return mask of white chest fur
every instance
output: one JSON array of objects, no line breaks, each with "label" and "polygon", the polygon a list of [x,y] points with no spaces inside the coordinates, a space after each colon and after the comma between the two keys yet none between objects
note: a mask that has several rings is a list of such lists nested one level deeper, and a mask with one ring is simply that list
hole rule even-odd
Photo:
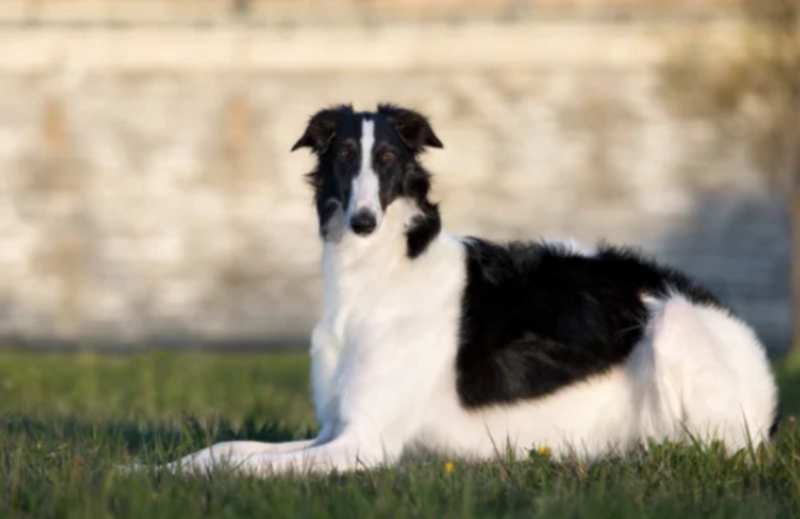
[{"label": "white chest fur", "polygon": [[[373,425],[377,429],[366,434],[380,434],[382,441],[392,441],[386,436],[406,436],[422,412],[420,404],[443,376],[450,376],[456,352],[462,293],[465,281],[464,247],[458,239],[442,234],[432,241],[424,255],[412,260],[406,256],[405,225],[414,208],[401,201],[390,205],[380,228],[369,237],[359,237],[346,232],[338,242],[324,244],[322,264],[324,292],[323,314],[312,337],[312,383],[317,417],[331,433],[355,421]],[[394,423],[401,416],[403,424]]]}]

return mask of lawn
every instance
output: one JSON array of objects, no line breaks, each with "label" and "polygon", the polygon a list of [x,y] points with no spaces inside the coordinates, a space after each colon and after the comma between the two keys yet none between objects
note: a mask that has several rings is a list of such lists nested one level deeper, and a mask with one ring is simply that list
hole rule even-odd
[{"label": "lawn", "polygon": [[[113,465],[132,458],[151,463],[167,461],[219,440],[242,438],[276,441],[309,436],[315,428],[308,400],[305,354],[236,354],[158,353],[128,356],[66,355],[0,354],[0,518],[155,518],[222,517],[240,518],[317,517],[459,517],[589,517],[593,518],[660,517],[716,517],[723,518],[786,517],[800,514],[800,428],[791,417],[784,421],[774,445],[764,451],[727,458],[714,448],[704,452],[692,447],[662,446],[589,466],[574,462],[559,464],[536,453],[527,459],[469,466],[457,460],[432,459],[413,461],[398,469],[332,477],[252,479],[217,473],[207,480],[141,474],[127,479],[112,472]],[[784,411],[790,415],[800,409],[800,365],[799,361],[779,364]]]}]

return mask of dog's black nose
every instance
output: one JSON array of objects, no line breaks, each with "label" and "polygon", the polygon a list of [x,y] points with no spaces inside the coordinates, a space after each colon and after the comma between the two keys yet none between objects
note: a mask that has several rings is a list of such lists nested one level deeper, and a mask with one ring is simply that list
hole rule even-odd
[{"label": "dog's black nose", "polygon": [[350,218],[350,225],[353,231],[357,234],[363,236],[369,235],[371,233],[375,230],[377,224],[375,215],[371,212],[367,210],[360,210]]}]

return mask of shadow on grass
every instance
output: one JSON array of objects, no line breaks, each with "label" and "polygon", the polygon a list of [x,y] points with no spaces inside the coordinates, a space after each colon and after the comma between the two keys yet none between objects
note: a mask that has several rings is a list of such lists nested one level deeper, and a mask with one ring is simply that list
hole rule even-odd
[{"label": "shadow on grass", "polygon": [[[762,194],[734,194],[730,192],[702,189],[694,193],[693,211],[682,218],[675,218],[673,227],[655,241],[658,260],[685,272],[712,292],[739,317],[755,329],[759,337],[773,356],[785,355],[791,342],[791,235],[788,210],[773,197]],[[693,171],[696,179],[702,176],[703,170]]]},{"label": "shadow on grass", "polygon": [[260,423],[250,417],[235,426],[225,419],[201,421],[190,417],[170,422],[161,422],[126,420],[113,420],[92,422],[68,416],[43,419],[12,415],[0,419],[0,432],[5,438],[40,445],[43,441],[52,446],[68,444],[75,446],[104,446],[114,449],[118,448],[132,456],[144,453],[154,453],[168,455],[181,455],[222,441],[237,440],[247,440],[269,442],[282,442],[313,436],[313,431],[308,430],[301,434],[274,423]]},{"label": "shadow on grass", "polygon": [[796,416],[800,415],[800,355],[796,354],[792,355],[775,363],[775,369],[778,380],[780,400],[780,408],[783,416]]}]

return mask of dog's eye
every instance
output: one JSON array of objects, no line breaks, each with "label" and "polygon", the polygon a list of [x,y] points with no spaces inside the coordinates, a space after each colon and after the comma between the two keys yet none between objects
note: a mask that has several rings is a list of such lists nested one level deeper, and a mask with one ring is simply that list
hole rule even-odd
[{"label": "dog's eye", "polygon": [[387,150],[382,153],[381,157],[381,161],[384,163],[388,163],[394,159],[394,153],[391,151]]},{"label": "dog's eye", "polygon": [[352,153],[350,148],[349,147],[345,147],[341,149],[340,154],[340,158],[344,160],[349,159]]}]

